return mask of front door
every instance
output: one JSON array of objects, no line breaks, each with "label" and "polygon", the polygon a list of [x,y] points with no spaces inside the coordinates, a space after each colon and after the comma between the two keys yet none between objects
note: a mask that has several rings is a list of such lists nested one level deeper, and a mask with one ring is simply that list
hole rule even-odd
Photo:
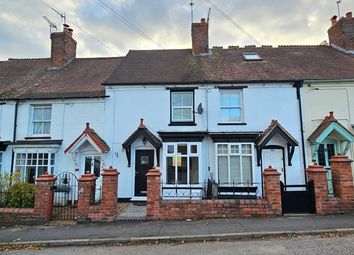
[{"label": "front door", "polygon": [[135,163],[135,196],[146,196],[147,194],[147,179],[146,175],[149,170],[154,167],[154,150],[136,150]]},{"label": "front door", "polygon": [[285,182],[285,177],[284,160],[283,149],[273,148],[262,149],[262,166],[264,169],[269,167],[270,166],[275,169],[280,173],[281,173],[280,179],[284,184]]}]

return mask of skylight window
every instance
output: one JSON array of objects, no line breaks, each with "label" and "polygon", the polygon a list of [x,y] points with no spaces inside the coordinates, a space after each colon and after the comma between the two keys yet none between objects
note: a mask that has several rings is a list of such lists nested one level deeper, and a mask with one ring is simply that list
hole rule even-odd
[{"label": "skylight window", "polygon": [[262,57],[256,52],[244,52],[243,55],[244,60],[249,61],[258,61],[262,60]]}]

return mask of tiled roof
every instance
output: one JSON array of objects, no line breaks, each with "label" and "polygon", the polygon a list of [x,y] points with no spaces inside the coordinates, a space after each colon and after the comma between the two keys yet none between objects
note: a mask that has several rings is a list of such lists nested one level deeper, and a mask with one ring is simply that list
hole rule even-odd
[{"label": "tiled roof", "polygon": [[294,146],[297,146],[298,144],[297,140],[284,128],[280,125],[277,120],[272,120],[271,123],[264,131],[259,137],[257,140],[257,146],[261,146],[261,147],[267,144],[268,141],[277,133],[282,137],[290,144]]},{"label": "tiled roof", "polygon": [[86,127],[84,131],[66,148],[64,152],[66,153],[72,149],[80,140],[80,139],[84,137],[85,135],[89,137],[101,151],[103,153],[105,153],[109,151],[110,149],[106,142],[96,133],[94,129],[90,128],[89,123],[86,123]]},{"label": "tiled roof", "polygon": [[[213,48],[209,56],[193,56],[191,49],[173,50],[152,50],[130,51],[121,63],[106,81],[105,84],[127,85],[132,84],[176,84],[245,82],[282,81],[304,80],[349,79],[354,78],[354,59],[343,53],[328,46],[280,46],[276,48],[270,47],[246,47],[244,48],[234,47],[227,49]],[[263,61],[245,61],[242,55],[245,52],[257,52],[261,57]]]},{"label": "tiled roof", "polygon": [[0,61],[0,100],[13,99],[39,99],[89,97],[100,97],[105,95],[104,87],[100,84],[109,77],[114,69],[118,66],[123,58],[79,58],[75,59],[64,68],[55,70],[50,70],[50,59],[10,59],[7,61]]}]

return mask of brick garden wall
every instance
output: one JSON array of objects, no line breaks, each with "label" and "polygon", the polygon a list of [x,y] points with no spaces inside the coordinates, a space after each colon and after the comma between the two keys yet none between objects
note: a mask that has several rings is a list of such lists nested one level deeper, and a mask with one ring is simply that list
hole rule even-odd
[{"label": "brick garden wall", "polygon": [[316,214],[321,215],[345,213],[349,213],[354,212],[354,198],[353,181],[351,163],[353,162],[345,156],[337,155],[330,160],[334,193],[334,197],[330,197],[328,193],[327,170],[322,166],[315,164],[311,166],[306,170],[308,178],[308,180],[312,180],[314,183],[315,198]]},{"label": "brick garden wall", "polygon": [[29,224],[39,224],[43,222],[43,217],[40,215],[36,214],[34,208],[0,208],[0,225]]},{"label": "brick garden wall", "polygon": [[228,199],[216,200],[209,199],[207,200],[164,200],[160,201],[159,210],[159,220],[175,220],[194,219],[192,220],[211,218],[226,218],[249,217],[269,217],[274,215],[272,208],[268,205],[268,201],[261,199]]},{"label": "brick garden wall", "polygon": [[180,199],[170,200],[161,200],[160,195],[160,178],[161,174],[159,170],[155,169],[151,169],[147,175],[147,218],[153,220],[176,220],[193,219],[193,220],[209,218],[222,218],[245,217],[263,217],[278,216],[282,214],[281,207],[281,197],[279,175],[275,169],[267,168],[263,174],[265,193],[265,199],[230,199],[184,200]]}]

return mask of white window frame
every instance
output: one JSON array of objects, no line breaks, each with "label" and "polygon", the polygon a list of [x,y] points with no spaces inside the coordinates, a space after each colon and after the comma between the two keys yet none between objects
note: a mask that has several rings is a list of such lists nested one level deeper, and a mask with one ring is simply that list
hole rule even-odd
[{"label": "white window frame", "polygon": [[[231,89],[220,89],[219,92],[219,97],[220,101],[219,108],[219,113],[220,123],[239,123],[243,122],[243,91],[240,89],[235,89],[229,90]],[[239,94],[240,98],[240,105],[238,106],[223,106],[221,96],[222,98],[222,94],[237,94],[235,93]],[[236,121],[230,121],[232,120],[225,121],[221,119],[221,110],[224,109],[231,109],[229,110],[235,109],[239,109],[240,111],[240,119]]]},{"label": "white window frame", "polygon": [[[164,153],[163,158],[165,166],[164,169],[165,169],[164,180],[164,186],[169,187],[169,186],[174,187],[179,186],[177,187],[190,186],[200,186],[201,182],[202,173],[201,172],[201,161],[202,163],[201,156],[201,147],[202,147],[200,142],[170,142],[168,143],[164,143],[163,145],[164,149]],[[168,184],[167,181],[167,157],[174,157],[176,156],[187,157],[187,184],[178,184],[178,167],[176,164],[175,169],[175,184]],[[191,157],[197,157],[198,159],[198,183],[196,184],[190,184],[190,165],[189,158]],[[186,155],[182,155],[177,153],[177,149],[178,145],[187,145],[187,153]],[[197,153],[191,153],[190,149],[192,145],[196,145],[197,147]],[[168,146],[170,145],[174,146],[174,152],[172,153],[168,153]]]},{"label": "white window frame", "polygon": [[[36,168],[35,173],[35,178],[38,178],[38,168],[43,166],[47,166],[48,172],[50,174],[54,174],[55,172],[55,167],[57,155],[53,152],[32,152],[28,151],[30,152],[16,152],[15,154],[14,161],[14,172],[19,171],[21,176],[22,180],[26,181],[27,177],[27,170],[26,172],[27,167],[34,167]],[[39,165],[38,162],[39,159],[38,154],[48,154],[48,164],[46,165]],[[34,165],[28,164],[28,155],[31,154],[37,154],[36,163],[36,165]],[[17,161],[17,157],[20,153],[25,155],[25,163],[23,164],[18,164]],[[54,164],[52,164],[52,153],[54,156]],[[21,167],[24,167],[25,171],[21,172]],[[44,161],[44,156],[43,159]]]},{"label": "white window frame", "polygon": [[[171,91],[170,99],[171,109],[171,122],[193,122],[194,120],[194,112],[193,114],[194,106],[194,91],[190,90],[185,90],[187,91],[182,90],[184,91]],[[173,94],[187,94],[191,93],[192,95],[192,102],[191,106],[174,106],[173,103]],[[174,119],[174,110],[176,109],[190,109],[191,113],[191,118],[189,119],[178,120]]]},{"label": "white window frame", "polygon": [[[30,121],[31,119],[30,128],[30,134],[33,136],[37,136],[50,135],[51,130],[52,114],[52,105],[48,104],[43,104],[45,105],[32,105],[31,112],[31,116]],[[44,110],[46,108],[50,108],[50,119],[48,120],[38,120],[40,121],[34,120],[35,109],[42,109]],[[34,127],[35,123],[49,123],[49,131],[48,133],[34,134]],[[42,130],[44,130],[43,128]]]},{"label": "white window frame", "polygon": [[84,154],[86,155],[82,155],[83,159],[82,166],[82,168],[84,172],[81,174],[85,174],[85,166],[86,158],[89,157],[91,158],[91,165],[90,174],[95,174],[94,171],[94,158],[96,157],[100,157],[100,164],[99,171],[100,175],[96,177],[100,177],[101,175],[103,159],[102,160],[102,155],[98,154],[86,154],[88,155]]},{"label": "white window frame", "polygon": [[[242,156],[251,156],[251,165],[252,167],[251,172],[251,176],[252,180],[250,184],[251,186],[255,185],[254,183],[255,175],[254,177],[255,166],[254,162],[255,158],[254,153],[254,143],[248,143],[244,142],[246,143],[215,143],[215,169],[216,169],[215,173],[216,177],[216,181],[219,182],[219,177],[218,160],[218,156],[227,156],[228,158],[228,169],[229,183],[232,183],[232,180],[230,180],[231,173],[230,162],[230,156],[240,156],[240,173],[241,183],[245,182],[244,181],[243,179],[242,166]],[[226,154],[219,154],[218,151],[218,145],[227,145],[228,147],[228,153]],[[251,154],[243,154],[242,151],[242,145],[251,145]],[[231,145],[238,145],[239,147],[239,153],[231,153]]]}]

